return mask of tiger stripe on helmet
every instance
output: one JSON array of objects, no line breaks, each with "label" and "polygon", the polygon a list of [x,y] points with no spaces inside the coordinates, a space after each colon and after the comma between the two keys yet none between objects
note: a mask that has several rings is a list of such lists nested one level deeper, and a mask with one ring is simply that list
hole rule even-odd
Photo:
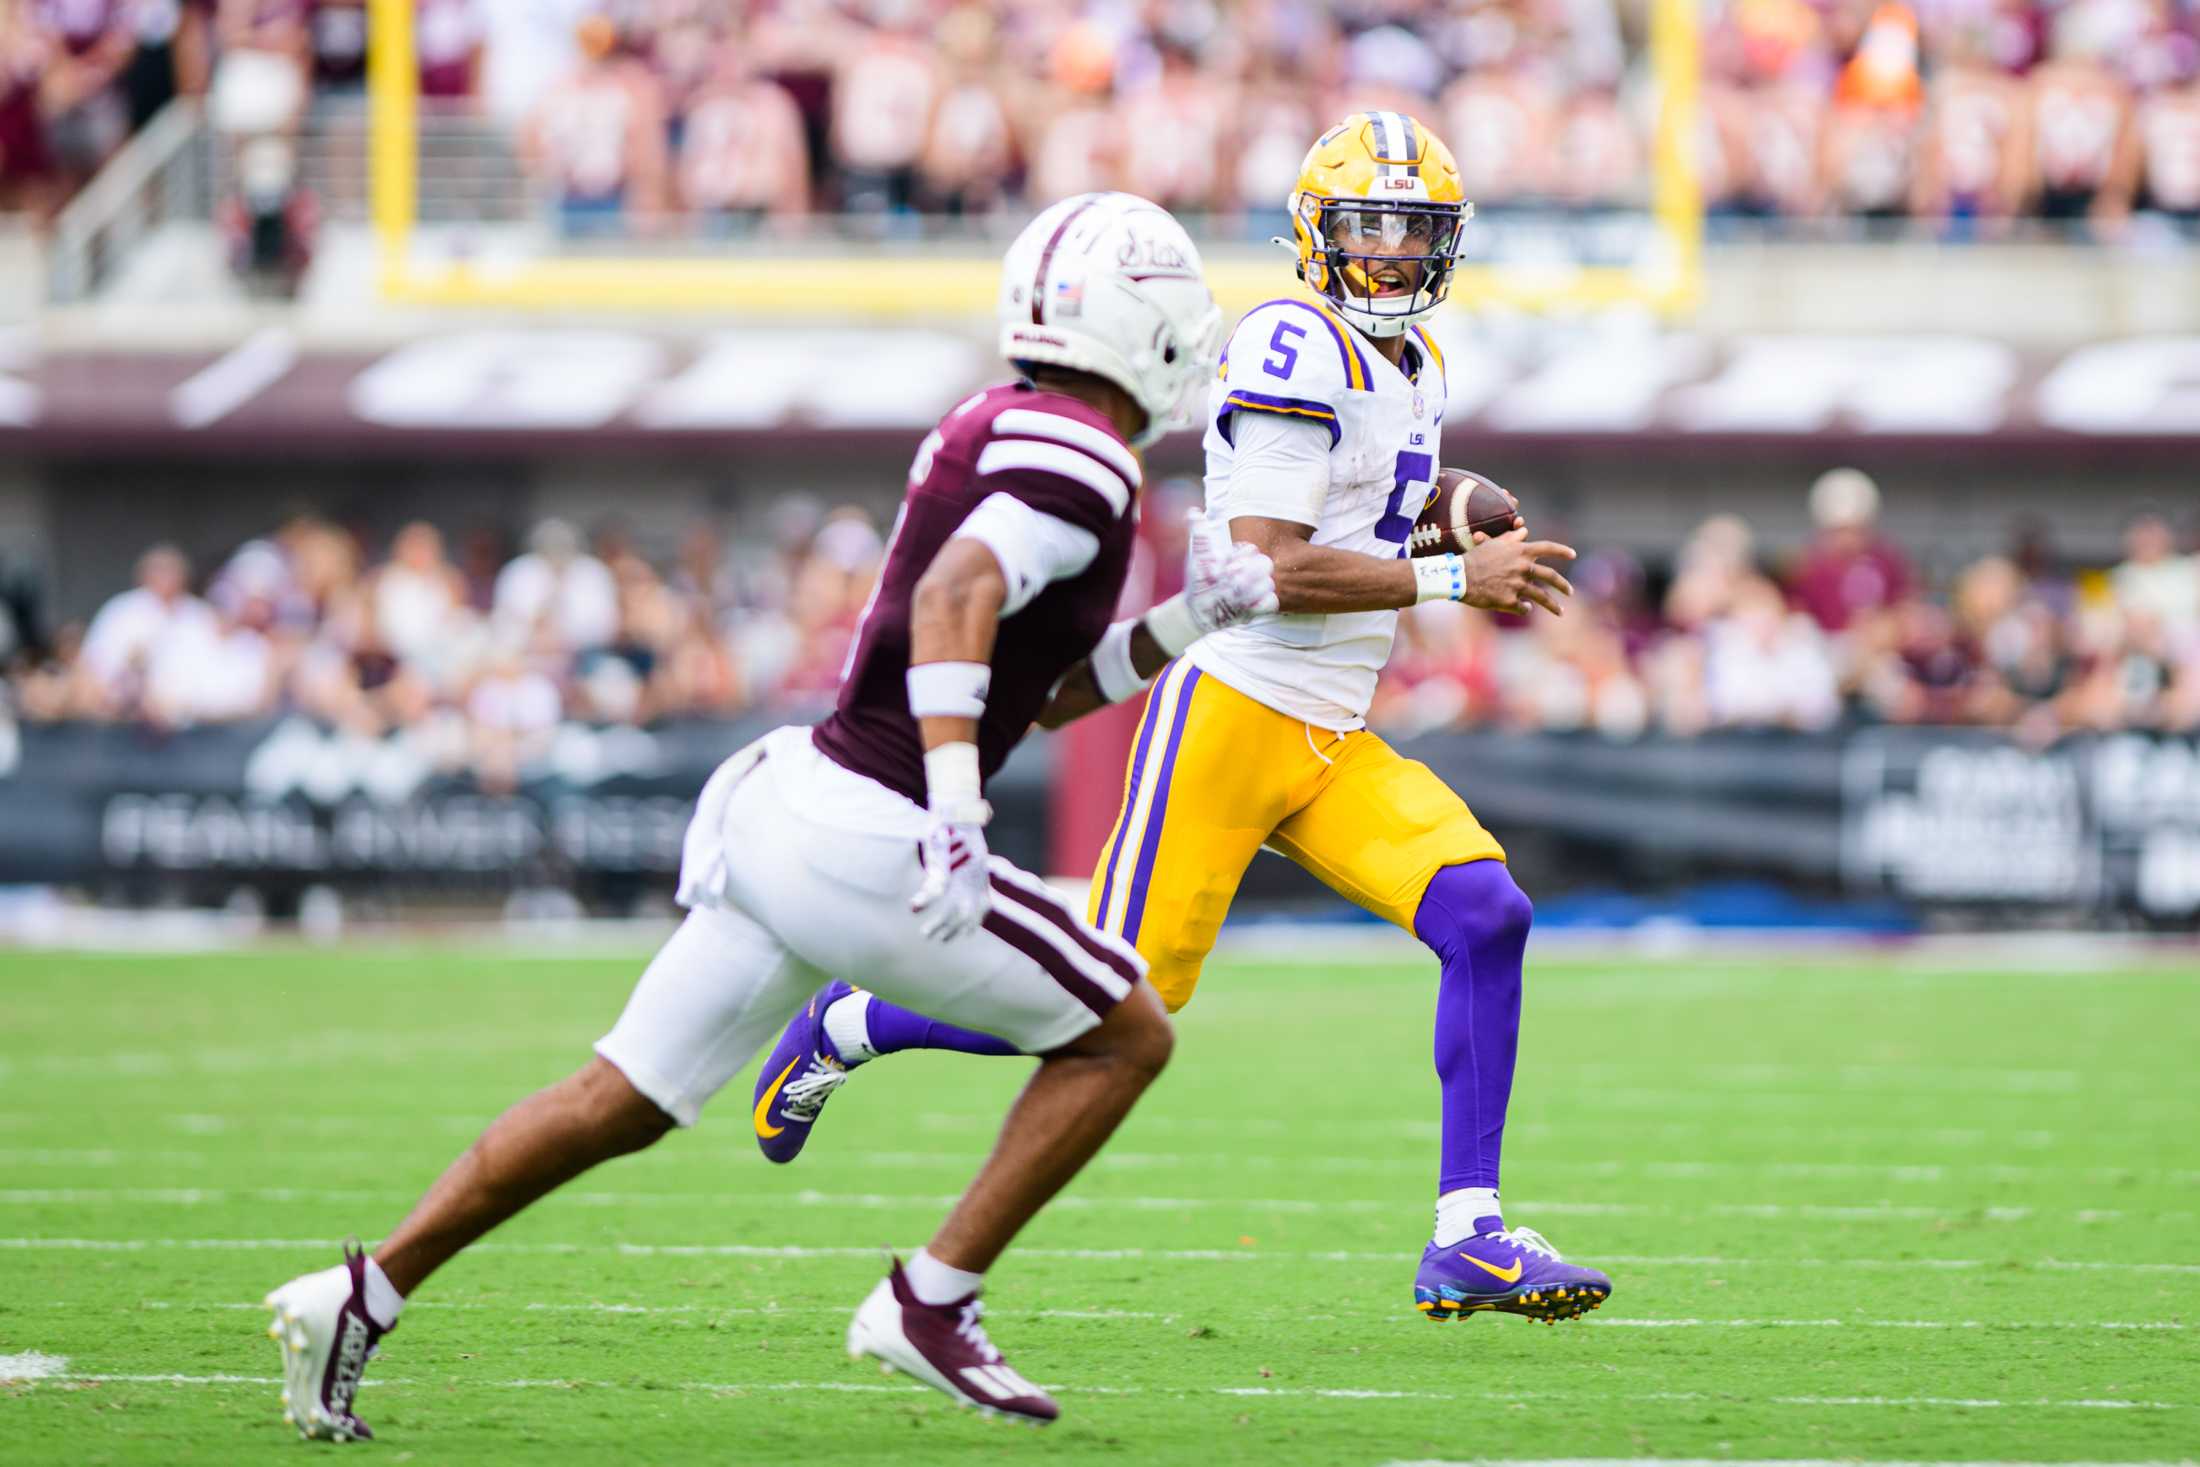
[{"label": "tiger stripe on helmet", "polygon": [[1375,158],[1380,176],[1418,176],[1420,171],[1420,145],[1416,125],[1410,117],[1394,111],[1374,111],[1367,115],[1375,133]]}]

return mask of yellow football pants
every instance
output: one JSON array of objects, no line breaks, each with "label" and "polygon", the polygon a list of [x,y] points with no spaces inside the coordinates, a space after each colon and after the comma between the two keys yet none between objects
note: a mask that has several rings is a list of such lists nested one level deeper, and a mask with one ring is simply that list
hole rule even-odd
[{"label": "yellow football pants", "polygon": [[1408,931],[1428,883],[1443,866],[1505,856],[1458,795],[1421,763],[1404,758],[1366,729],[1338,734],[1276,712],[1179,659],[1165,671],[1151,692],[1126,776],[1123,808],[1101,857],[1089,904],[1089,921],[1132,942],[1149,963],[1151,979],[1172,1012],[1188,1002],[1246,868],[1264,844],[1296,861],[1341,895]]}]

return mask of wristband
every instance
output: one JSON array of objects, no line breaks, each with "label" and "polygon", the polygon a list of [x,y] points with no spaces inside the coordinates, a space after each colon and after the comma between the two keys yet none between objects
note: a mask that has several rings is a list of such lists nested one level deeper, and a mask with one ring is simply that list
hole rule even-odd
[{"label": "wristband", "polygon": [[909,665],[905,679],[910,712],[913,717],[939,717],[980,718],[985,712],[991,672],[989,664],[967,661],[944,661]]},{"label": "wristband", "polygon": [[1112,704],[1123,701],[1147,686],[1153,680],[1136,673],[1131,651],[1132,635],[1138,623],[1134,618],[1113,623],[1105,632],[1089,658],[1096,687],[1105,701]]},{"label": "wristband", "polygon": [[1145,612],[1143,619],[1149,634],[1168,658],[1173,659],[1180,655],[1204,634],[1192,614],[1187,597],[1181,592]]},{"label": "wristband", "polygon": [[958,824],[985,825],[993,812],[982,796],[978,750],[975,744],[956,740],[928,750],[924,754],[928,808],[936,815]]},{"label": "wristband", "polygon": [[1411,562],[1416,582],[1416,604],[1437,600],[1462,600],[1466,592],[1467,581],[1464,557],[1456,552],[1437,556],[1416,557]]}]

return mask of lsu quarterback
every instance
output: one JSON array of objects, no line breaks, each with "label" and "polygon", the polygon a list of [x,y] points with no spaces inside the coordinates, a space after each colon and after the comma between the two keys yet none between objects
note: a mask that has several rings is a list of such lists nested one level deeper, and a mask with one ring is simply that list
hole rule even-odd
[{"label": "lsu quarterback", "polygon": [[[1279,611],[1204,638],[1160,673],[1138,731],[1120,815],[1101,857],[1088,908],[1093,926],[1136,947],[1170,1010],[1188,1003],[1247,865],[1264,844],[1296,861],[1340,894],[1421,938],[1440,962],[1434,1050],[1443,1104],[1436,1226],[1414,1279],[1415,1308],[1432,1321],[1489,1309],[1554,1322],[1599,1306],[1613,1287],[1604,1274],[1568,1263],[1533,1229],[1508,1227],[1499,1199],[1500,1157],[1517,1050],[1524,950],[1533,907],[1509,874],[1502,849],[1452,789],[1366,728],[1366,714],[1402,608],[1441,598],[1509,612],[1558,611],[1571,586],[1543,560],[1572,558],[1568,546],[1528,540],[1521,525],[1462,554],[1407,557],[1408,536],[1436,481],[1445,388],[1443,356],[1421,324],[1446,300],[1470,212],[1450,150],[1413,116],[1377,110],[1350,115],[1313,143],[1289,202],[1298,277],[1307,289],[1257,306],[1235,326],[1209,394],[1204,437],[1206,516],[1272,560]],[[800,1151],[824,1103],[857,1064],[912,1047],[1009,1054],[1013,1047],[838,984],[820,990],[785,1032],[757,1080],[755,1127],[765,1155],[784,1162]],[[1127,645],[1102,643],[1093,673],[1110,697],[1136,678]]]}]

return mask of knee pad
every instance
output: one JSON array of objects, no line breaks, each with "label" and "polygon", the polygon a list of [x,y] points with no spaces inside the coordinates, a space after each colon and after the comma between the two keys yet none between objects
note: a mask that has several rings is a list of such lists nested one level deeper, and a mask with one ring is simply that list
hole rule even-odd
[{"label": "knee pad", "polygon": [[1533,906],[1502,861],[1486,860],[1441,868],[1431,881],[1415,916],[1415,933],[1442,957],[1462,949],[1470,951],[1488,944],[1523,945],[1533,920]]}]

